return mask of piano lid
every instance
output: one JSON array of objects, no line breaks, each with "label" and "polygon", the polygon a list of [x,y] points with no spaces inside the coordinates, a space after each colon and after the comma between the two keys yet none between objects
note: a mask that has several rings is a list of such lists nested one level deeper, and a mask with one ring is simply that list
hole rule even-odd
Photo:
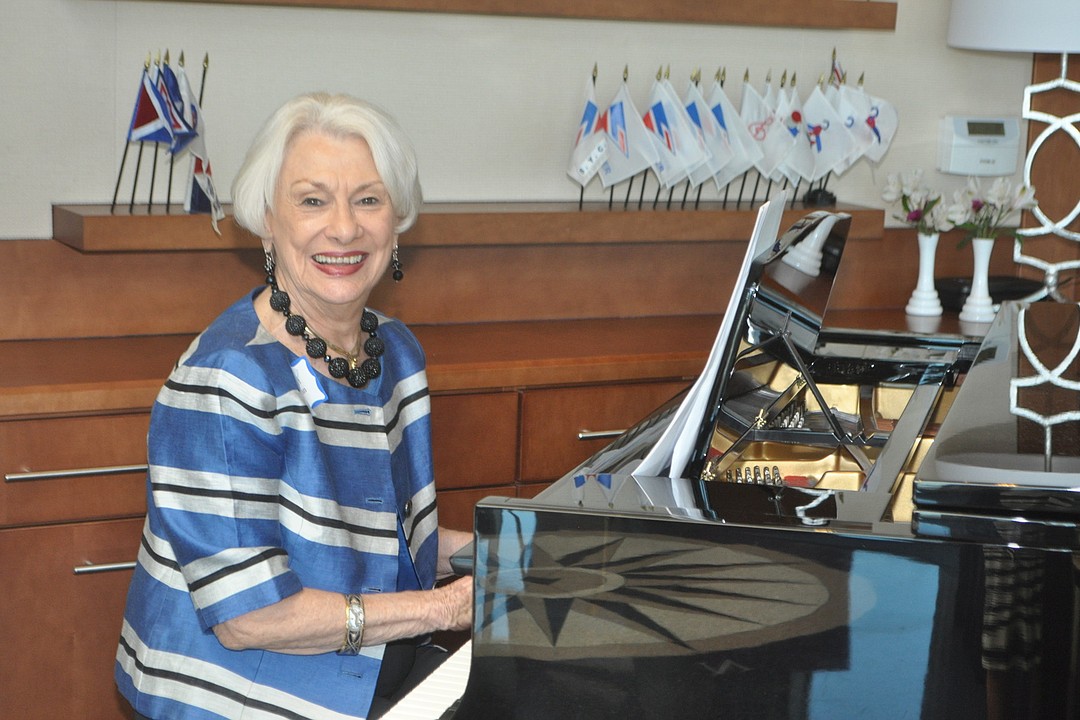
[{"label": "piano lid", "polygon": [[[687,496],[685,483],[671,484],[677,505],[717,517],[718,484],[727,483],[890,493],[918,448],[965,346],[962,338],[908,333],[869,334],[824,327],[829,301],[851,224],[850,215],[821,211],[809,213],[780,235],[778,231],[784,198],[763,205],[731,300],[704,371],[682,397],[669,402],[563,478],[601,474],[689,479],[693,497]],[[538,500],[554,499],[555,489],[538,495]]]}]

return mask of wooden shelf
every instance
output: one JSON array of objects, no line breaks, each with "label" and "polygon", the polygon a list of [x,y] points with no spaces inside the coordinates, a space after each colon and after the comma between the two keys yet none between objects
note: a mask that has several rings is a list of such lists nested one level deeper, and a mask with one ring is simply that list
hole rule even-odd
[{"label": "wooden shelf", "polygon": [[[649,345],[640,343],[640,319],[595,319],[553,322],[506,322],[411,326],[427,354],[429,387],[434,392],[464,392],[515,387],[635,381],[694,377],[701,371],[721,319],[718,315],[669,317],[652,324]],[[0,375],[0,420],[22,417],[121,412],[149,408],[177,358],[191,342],[192,334],[15,341],[0,341],[0,367],[11,370]]]},{"label": "wooden shelf", "polygon": [[[619,203],[610,210],[606,202],[594,202],[579,209],[577,203],[454,203],[425,205],[416,224],[404,237],[410,247],[457,247],[535,245],[593,245],[664,242],[706,242],[746,240],[751,235],[757,211],[744,204],[703,203],[696,209],[623,209]],[[259,240],[236,225],[229,216],[219,224],[221,235],[215,235],[207,215],[185,215],[182,211],[166,214],[162,205],[129,213],[125,206],[111,213],[108,205],[57,205],[53,207],[54,238],[82,252],[227,250],[259,248]],[[830,209],[853,215],[851,240],[880,238],[885,216],[882,210],[840,205]],[[784,213],[783,228],[815,208],[796,203]]]},{"label": "wooden shelf", "polygon": [[229,250],[259,247],[259,240],[235,224],[230,216],[219,223],[220,236],[214,233],[209,214],[186,214],[180,206],[167,213],[164,205],[138,206],[131,212],[126,205],[110,210],[110,205],[53,205],[53,238],[83,252],[213,250]]},{"label": "wooden shelf", "polygon": [[208,0],[212,2],[234,4],[411,11],[587,19],[813,28],[840,28],[886,30],[895,30],[897,2],[856,0],[775,0],[765,3],[733,2],[703,2],[699,0],[671,0],[665,4],[646,0],[534,0],[528,3],[517,0]]}]

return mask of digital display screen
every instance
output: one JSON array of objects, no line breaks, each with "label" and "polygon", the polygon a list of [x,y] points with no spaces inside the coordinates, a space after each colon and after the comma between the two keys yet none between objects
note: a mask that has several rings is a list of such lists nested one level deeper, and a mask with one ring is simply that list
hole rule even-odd
[{"label": "digital display screen", "polygon": [[968,134],[972,136],[996,136],[1003,137],[1005,134],[1005,128],[1004,123],[1000,122],[986,121],[968,121],[967,126]]}]

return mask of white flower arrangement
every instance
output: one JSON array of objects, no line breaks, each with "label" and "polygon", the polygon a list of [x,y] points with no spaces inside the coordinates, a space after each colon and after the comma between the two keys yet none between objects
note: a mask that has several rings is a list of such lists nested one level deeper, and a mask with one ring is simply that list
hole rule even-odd
[{"label": "white flower arrangement", "polygon": [[966,186],[954,192],[954,200],[947,213],[949,219],[956,227],[966,231],[966,240],[977,238],[995,239],[1004,233],[1014,238],[1018,236],[1012,225],[1016,214],[1023,210],[1028,210],[1036,206],[1035,189],[1029,186],[1019,185],[1014,188],[1008,179],[1001,177],[995,179],[988,190],[984,192],[977,178],[969,178]]},{"label": "white flower arrangement", "polygon": [[929,187],[923,182],[923,170],[915,170],[907,173],[889,175],[881,198],[888,203],[895,203],[899,201],[902,209],[902,214],[894,214],[895,218],[917,229],[919,233],[928,235],[949,231],[953,226],[947,208],[942,202],[942,193]]}]

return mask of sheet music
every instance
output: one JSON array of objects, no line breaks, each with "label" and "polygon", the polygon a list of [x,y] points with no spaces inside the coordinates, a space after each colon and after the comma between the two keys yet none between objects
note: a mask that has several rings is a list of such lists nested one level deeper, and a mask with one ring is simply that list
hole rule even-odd
[{"label": "sheet music", "polygon": [[689,391],[659,440],[634,470],[637,475],[681,477],[697,439],[698,430],[703,418],[712,383],[717,374],[729,338],[734,329],[735,313],[731,311],[738,306],[745,290],[753,259],[775,241],[778,236],[784,208],[790,197],[790,191],[785,191],[777,197],[763,204],[759,209],[754,228],[721,325],[704,369]]},{"label": "sheet music", "polygon": [[465,690],[470,670],[472,641],[470,640],[448,658],[426,678],[411,692],[382,716],[384,720],[438,720],[451,705],[461,697]]}]

